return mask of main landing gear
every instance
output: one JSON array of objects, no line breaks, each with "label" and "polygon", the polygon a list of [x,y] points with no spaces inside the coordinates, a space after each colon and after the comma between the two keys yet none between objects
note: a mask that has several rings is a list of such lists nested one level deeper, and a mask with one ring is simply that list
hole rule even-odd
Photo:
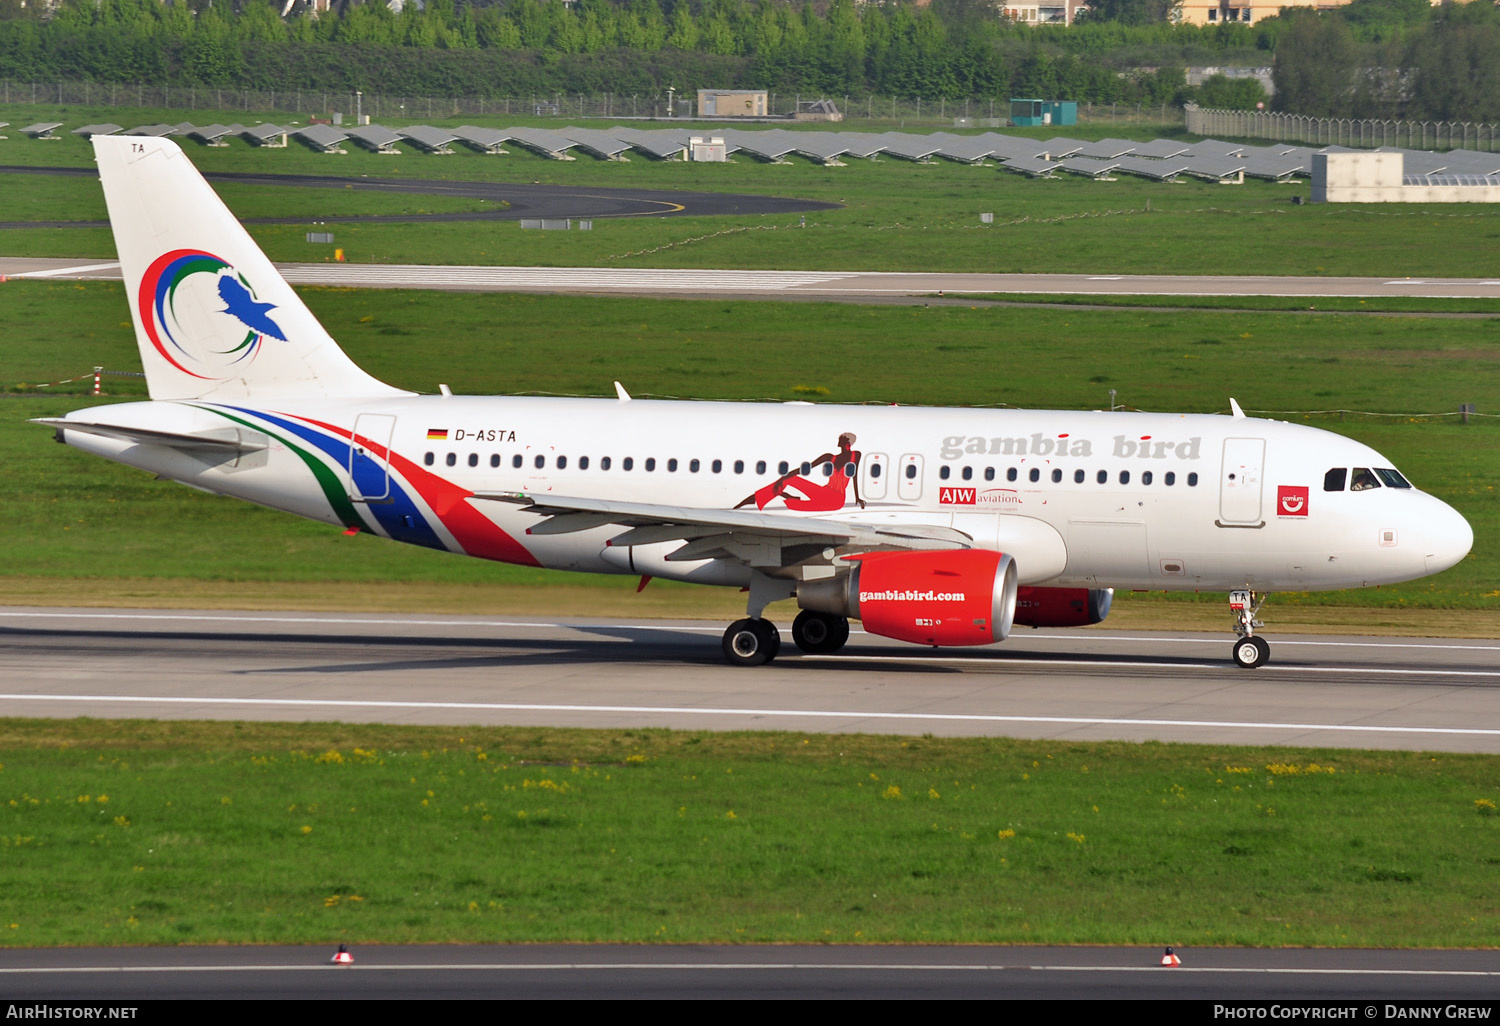
[{"label": "main landing gear", "polygon": [[1238,637],[1232,648],[1232,660],[1241,668],[1250,669],[1257,668],[1269,660],[1270,646],[1264,637],[1254,634],[1254,630],[1264,625],[1255,617],[1266,597],[1249,590],[1230,591],[1229,601],[1234,622],[1234,630]]},{"label": "main landing gear", "polygon": [[[722,648],[726,659],[732,664],[742,666],[764,665],[776,657],[781,645],[780,633],[774,624],[763,618],[746,618],[733,622],[723,635]],[[797,616],[792,627],[792,638],[797,647],[808,654],[828,654],[841,650],[850,636],[848,618],[803,609]]]}]

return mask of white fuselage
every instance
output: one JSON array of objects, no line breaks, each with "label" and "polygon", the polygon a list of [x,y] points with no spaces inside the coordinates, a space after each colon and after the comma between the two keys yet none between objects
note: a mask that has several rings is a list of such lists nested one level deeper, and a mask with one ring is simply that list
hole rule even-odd
[{"label": "white fuselage", "polygon": [[1202,415],[589,399],[420,396],[361,400],[314,399],[228,404],[204,400],[124,404],[77,412],[96,422],[187,434],[235,429],[267,445],[233,457],[63,430],[64,441],[85,450],[214,492],[395,539],[500,560],[576,571],[644,574],[742,587],[751,573],[743,563],[719,559],[667,560],[679,542],[618,548],[607,543],[625,530],[617,523],[564,533],[527,533],[544,519],[516,505],[473,496],[501,492],[617,500],[704,509],[742,509],[874,524],[922,524],[956,529],[1015,558],[1021,584],[1178,590],[1320,590],[1396,582],[1435,573],[1462,558],[1473,542],[1470,527],[1451,507],[1412,487],[1325,488],[1329,470],[1391,469],[1392,464],[1366,445],[1315,428],[1259,419]]}]

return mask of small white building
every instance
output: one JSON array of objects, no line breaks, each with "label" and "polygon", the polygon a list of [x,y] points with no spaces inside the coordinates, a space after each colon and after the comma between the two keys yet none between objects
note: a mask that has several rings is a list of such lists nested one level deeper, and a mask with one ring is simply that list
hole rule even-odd
[{"label": "small white building", "polygon": [[1366,152],[1320,152],[1312,155],[1311,198],[1313,202],[1348,203],[1404,202],[1441,203],[1500,202],[1500,176],[1439,173],[1407,176],[1404,172],[1405,156],[1400,152],[1370,151]]},{"label": "small white building", "polygon": [[768,92],[751,90],[701,90],[697,91],[698,103],[698,116],[709,118],[736,117],[766,117],[768,113]]}]

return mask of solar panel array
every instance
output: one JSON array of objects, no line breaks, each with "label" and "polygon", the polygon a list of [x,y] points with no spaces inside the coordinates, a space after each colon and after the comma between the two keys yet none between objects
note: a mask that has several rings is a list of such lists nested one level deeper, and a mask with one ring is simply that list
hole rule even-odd
[{"label": "solar panel array", "polygon": [[[793,154],[829,166],[839,166],[845,158],[877,159],[881,156],[925,163],[940,158],[973,165],[993,161],[1011,172],[1042,178],[1064,172],[1105,181],[1124,174],[1165,182],[1187,175],[1215,181],[1234,181],[1247,177],[1278,181],[1311,174],[1314,152],[1354,152],[1342,145],[1319,148],[1289,144],[1256,146],[1210,139],[1192,143],[1158,139],[1148,142],[1117,139],[1086,141],[1060,137],[1042,140],[993,132],[974,135],[768,129],[614,126],[608,129],[518,127],[498,129],[466,125],[451,130],[422,125],[393,129],[373,124],[345,130],[322,124],[293,128],[271,124],[195,126],[185,122],[178,125],[145,125],[123,130],[123,135],[190,136],[214,146],[235,135],[260,146],[283,146],[289,135],[322,152],[343,152],[340,146],[350,138],[376,152],[395,153],[395,144],[408,141],[431,154],[451,153],[451,144],[458,141],[486,154],[504,154],[510,142],[552,159],[575,160],[574,150],[605,160],[626,160],[632,152],[656,160],[684,159],[692,137],[723,138],[726,152],[769,162],[783,162]],[[1458,149],[1445,153],[1383,147],[1380,151],[1403,153],[1407,181],[1412,184],[1493,184],[1500,175],[1500,154]],[[96,124],[72,129],[72,134],[86,137],[122,133],[121,125]],[[49,138],[63,123],[38,123],[19,130],[35,138]]]}]

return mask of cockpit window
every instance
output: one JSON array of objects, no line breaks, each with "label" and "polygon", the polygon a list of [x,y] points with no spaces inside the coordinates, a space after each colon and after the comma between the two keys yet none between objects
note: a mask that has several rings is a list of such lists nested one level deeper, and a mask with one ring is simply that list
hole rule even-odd
[{"label": "cockpit window", "polygon": [[1353,468],[1350,491],[1359,491],[1379,488],[1381,485],[1375,474],[1368,468]]},{"label": "cockpit window", "polygon": [[1389,468],[1377,468],[1373,471],[1387,487],[1398,488],[1412,488],[1411,484],[1396,470]]},{"label": "cockpit window", "polygon": [[1325,492],[1341,492],[1345,489],[1348,472],[1347,468],[1334,468],[1327,471],[1325,475],[1323,488]]}]

